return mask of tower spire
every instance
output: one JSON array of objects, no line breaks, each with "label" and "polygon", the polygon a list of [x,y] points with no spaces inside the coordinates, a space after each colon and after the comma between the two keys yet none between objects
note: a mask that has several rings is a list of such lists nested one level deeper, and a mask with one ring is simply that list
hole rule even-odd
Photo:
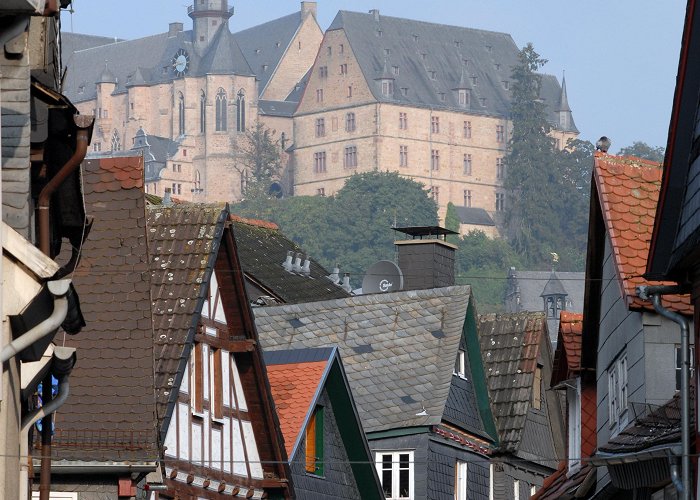
[{"label": "tower spire", "polygon": [[569,131],[573,128],[573,123],[572,112],[568,102],[567,90],[566,89],[565,73],[563,73],[562,78],[561,90],[558,109],[559,121],[559,128],[563,131]]}]

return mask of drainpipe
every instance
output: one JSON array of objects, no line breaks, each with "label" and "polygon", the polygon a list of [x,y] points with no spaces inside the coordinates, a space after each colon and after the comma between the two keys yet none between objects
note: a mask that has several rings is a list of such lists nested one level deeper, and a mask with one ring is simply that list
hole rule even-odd
[{"label": "drainpipe", "polygon": [[[685,293],[680,286],[638,286],[637,293],[642,300],[651,301],[655,310],[662,316],[678,324],[680,328],[681,338],[681,360],[682,364],[681,377],[681,392],[680,396],[681,402],[681,487],[679,491],[682,500],[689,500],[691,487],[690,480],[690,415],[689,362],[689,328],[688,321],[684,316],[664,308],[661,302],[662,295],[676,295]],[[677,490],[679,485],[674,480]]]},{"label": "drainpipe", "polygon": [[94,117],[90,115],[74,115],[74,122],[77,128],[76,149],[73,155],[68,161],[41,191],[38,201],[38,237],[39,249],[46,255],[50,257],[50,224],[49,213],[51,197],[54,193],[73,171],[75,171],[86,156],[89,138],[89,130],[94,121]]}]

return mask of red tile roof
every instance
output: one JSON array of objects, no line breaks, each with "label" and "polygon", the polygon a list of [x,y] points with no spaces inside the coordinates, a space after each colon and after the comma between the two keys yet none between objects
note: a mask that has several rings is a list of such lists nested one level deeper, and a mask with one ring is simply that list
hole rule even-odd
[{"label": "red tile roof", "polygon": [[292,452],[309,410],[326,367],[327,361],[292,363],[267,366],[267,372],[288,456],[292,460]]},{"label": "red tile roof", "polygon": [[580,370],[581,356],[581,342],[583,319],[583,314],[563,311],[560,316],[560,333],[562,338],[562,342],[565,352],[567,365],[570,372],[577,372]]},{"label": "red tile roof", "polygon": [[[651,304],[638,298],[635,289],[639,285],[664,283],[649,282],[642,277],[645,272],[659,194],[662,172],[662,165],[635,157],[620,157],[598,152],[595,156],[594,178],[599,195],[603,216],[613,249],[615,264],[628,307],[632,308],[653,310]],[[693,314],[689,296],[664,296],[663,302],[666,307],[685,314]]]},{"label": "red tile roof", "polygon": [[231,214],[229,219],[234,222],[238,222],[249,225],[254,226],[260,227],[273,230],[278,230],[279,226],[273,222],[262,220],[245,218],[237,215]]}]

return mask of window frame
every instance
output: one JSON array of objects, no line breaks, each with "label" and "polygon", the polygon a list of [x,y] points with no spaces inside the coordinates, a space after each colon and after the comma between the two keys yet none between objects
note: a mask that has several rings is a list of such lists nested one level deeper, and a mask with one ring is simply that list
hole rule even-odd
[{"label": "window frame", "polygon": [[573,472],[579,470],[581,465],[581,437],[582,433],[581,412],[581,383],[580,378],[576,378],[576,386],[574,387],[567,385],[566,391],[567,405],[568,437],[567,435],[568,445],[568,469]]},{"label": "window frame", "polygon": [[[413,500],[415,493],[414,458],[414,450],[379,450],[375,452],[375,462],[382,490],[384,491],[383,456],[391,456],[391,460],[392,468],[390,469],[392,482],[391,489],[391,496],[387,496],[385,500]],[[399,491],[400,483],[400,470],[407,470],[400,468],[400,455],[408,455],[408,469],[409,473],[408,482],[409,483],[408,496],[401,496]]]},{"label": "window frame", "polygon": [[463,175],[471,176],[472,174],[472,155],[469,153],[464,153],[463,160]]},{"label": "window frame", "polygon": [[[305,472],[307,474],[319,477],[324,477],[324,412],[324,407],[317,404],[305,430]],[[310,450],[313,450],[313,461],[309,457]]]},{"label": "window frame", "polygon": [[431,149],[431,155],[430,170],[433,171],[438,171],[440,168],[440,153],[439,149]]},{"label": "window frame", "polygon": [[354,112],[348,112],[347,114],[346,112],[345,128],[346,132],[354,132],[356,129],[356,117]]},{"label": "window frame", "polygon": [[458,352],[457,356],[453,370],[453,375],[458,376],[463,379],[466,379],[466,351],[460,348]]},{"label": "window frame", "polygon": [[399,148],[399,154],[400,158],[399,165],[401,167],[408,167],[408,146],[406,145],[400,145]]},{"label": "window frame", "polygon": [[315,137],[319,138],[321,137],[325,137],[326,133],[325,132],[325,118],[317,118],[315,121]]},{"label": "window frame", "polygon": [[609,426],[613,431],[613,437],[627,424],[628,416],[628,372],[627,355],[625,351],[617,357],[608,367],[608,414]]},{"label": "window frame", "polygon": [[344,160],[343,162],[344,168],[355,168],[358,166],[357,151],[357,146],[346,146],[344,150]]},{"label": "window frame", "polygon": [[468,462],[460,460],[456,460],[455,465],[455,474],[454,497],[455,500],[468,500]]}]

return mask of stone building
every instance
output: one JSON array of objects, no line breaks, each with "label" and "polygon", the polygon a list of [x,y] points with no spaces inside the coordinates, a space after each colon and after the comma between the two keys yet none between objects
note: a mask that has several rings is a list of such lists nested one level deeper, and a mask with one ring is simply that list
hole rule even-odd
[{"label": "stone building", "polygon": [[245,167],[239,163],[236,153],[245,132],[259,120],[276,132],[275,137],[283,148],[288,146],[292,125],[291,117],[296,104],[287,98],[298,94],[297,85],[312,64],[322,37],[322,32],[316,21],[316,2],[301,2],[301,11],[234,34],[227,25],[234,11],[227,0],[197,0],[187,9],[194,28],[185,32],[182,22],[171,23],[167,32],[139,39],[126,41],[94,36],[66,34],[65,41],[68,70],[65,84],[66,92],[82,113],[95,113],[97,118],[92,148],[94,153],[144,148],[157,142],[168,147],[154,148],[164,154],[152,160],[159,168],[147,168],[146,192],[162,195],[167,187],[180,199],[195,201],[230,201],[239,199],[246,177]]},{"label": "stone building", "polygon": [[[502,188],[505,171],[503,160],[511,130],[509,118],[511,69],[517,64],[518,48],[508,34],[435,24],[385,16],[374,10],[366,14],[340,11],[326,32],[294,119],[294,191],[296,195],[331,194],[341,188],[346,178],[356,172],[375,170],[397,171],[422,183],[430,189],[440,208],[440,216],[444,217],[448,201],[460,207],[480,207],[492,214],[504,210],[506,199]],[[553,128],[552,134],[560,147],[578,134],[567,99],[564,81],[561,87],[554,76],[542,75],[541,97],[548,106],[548,118]]]}]

